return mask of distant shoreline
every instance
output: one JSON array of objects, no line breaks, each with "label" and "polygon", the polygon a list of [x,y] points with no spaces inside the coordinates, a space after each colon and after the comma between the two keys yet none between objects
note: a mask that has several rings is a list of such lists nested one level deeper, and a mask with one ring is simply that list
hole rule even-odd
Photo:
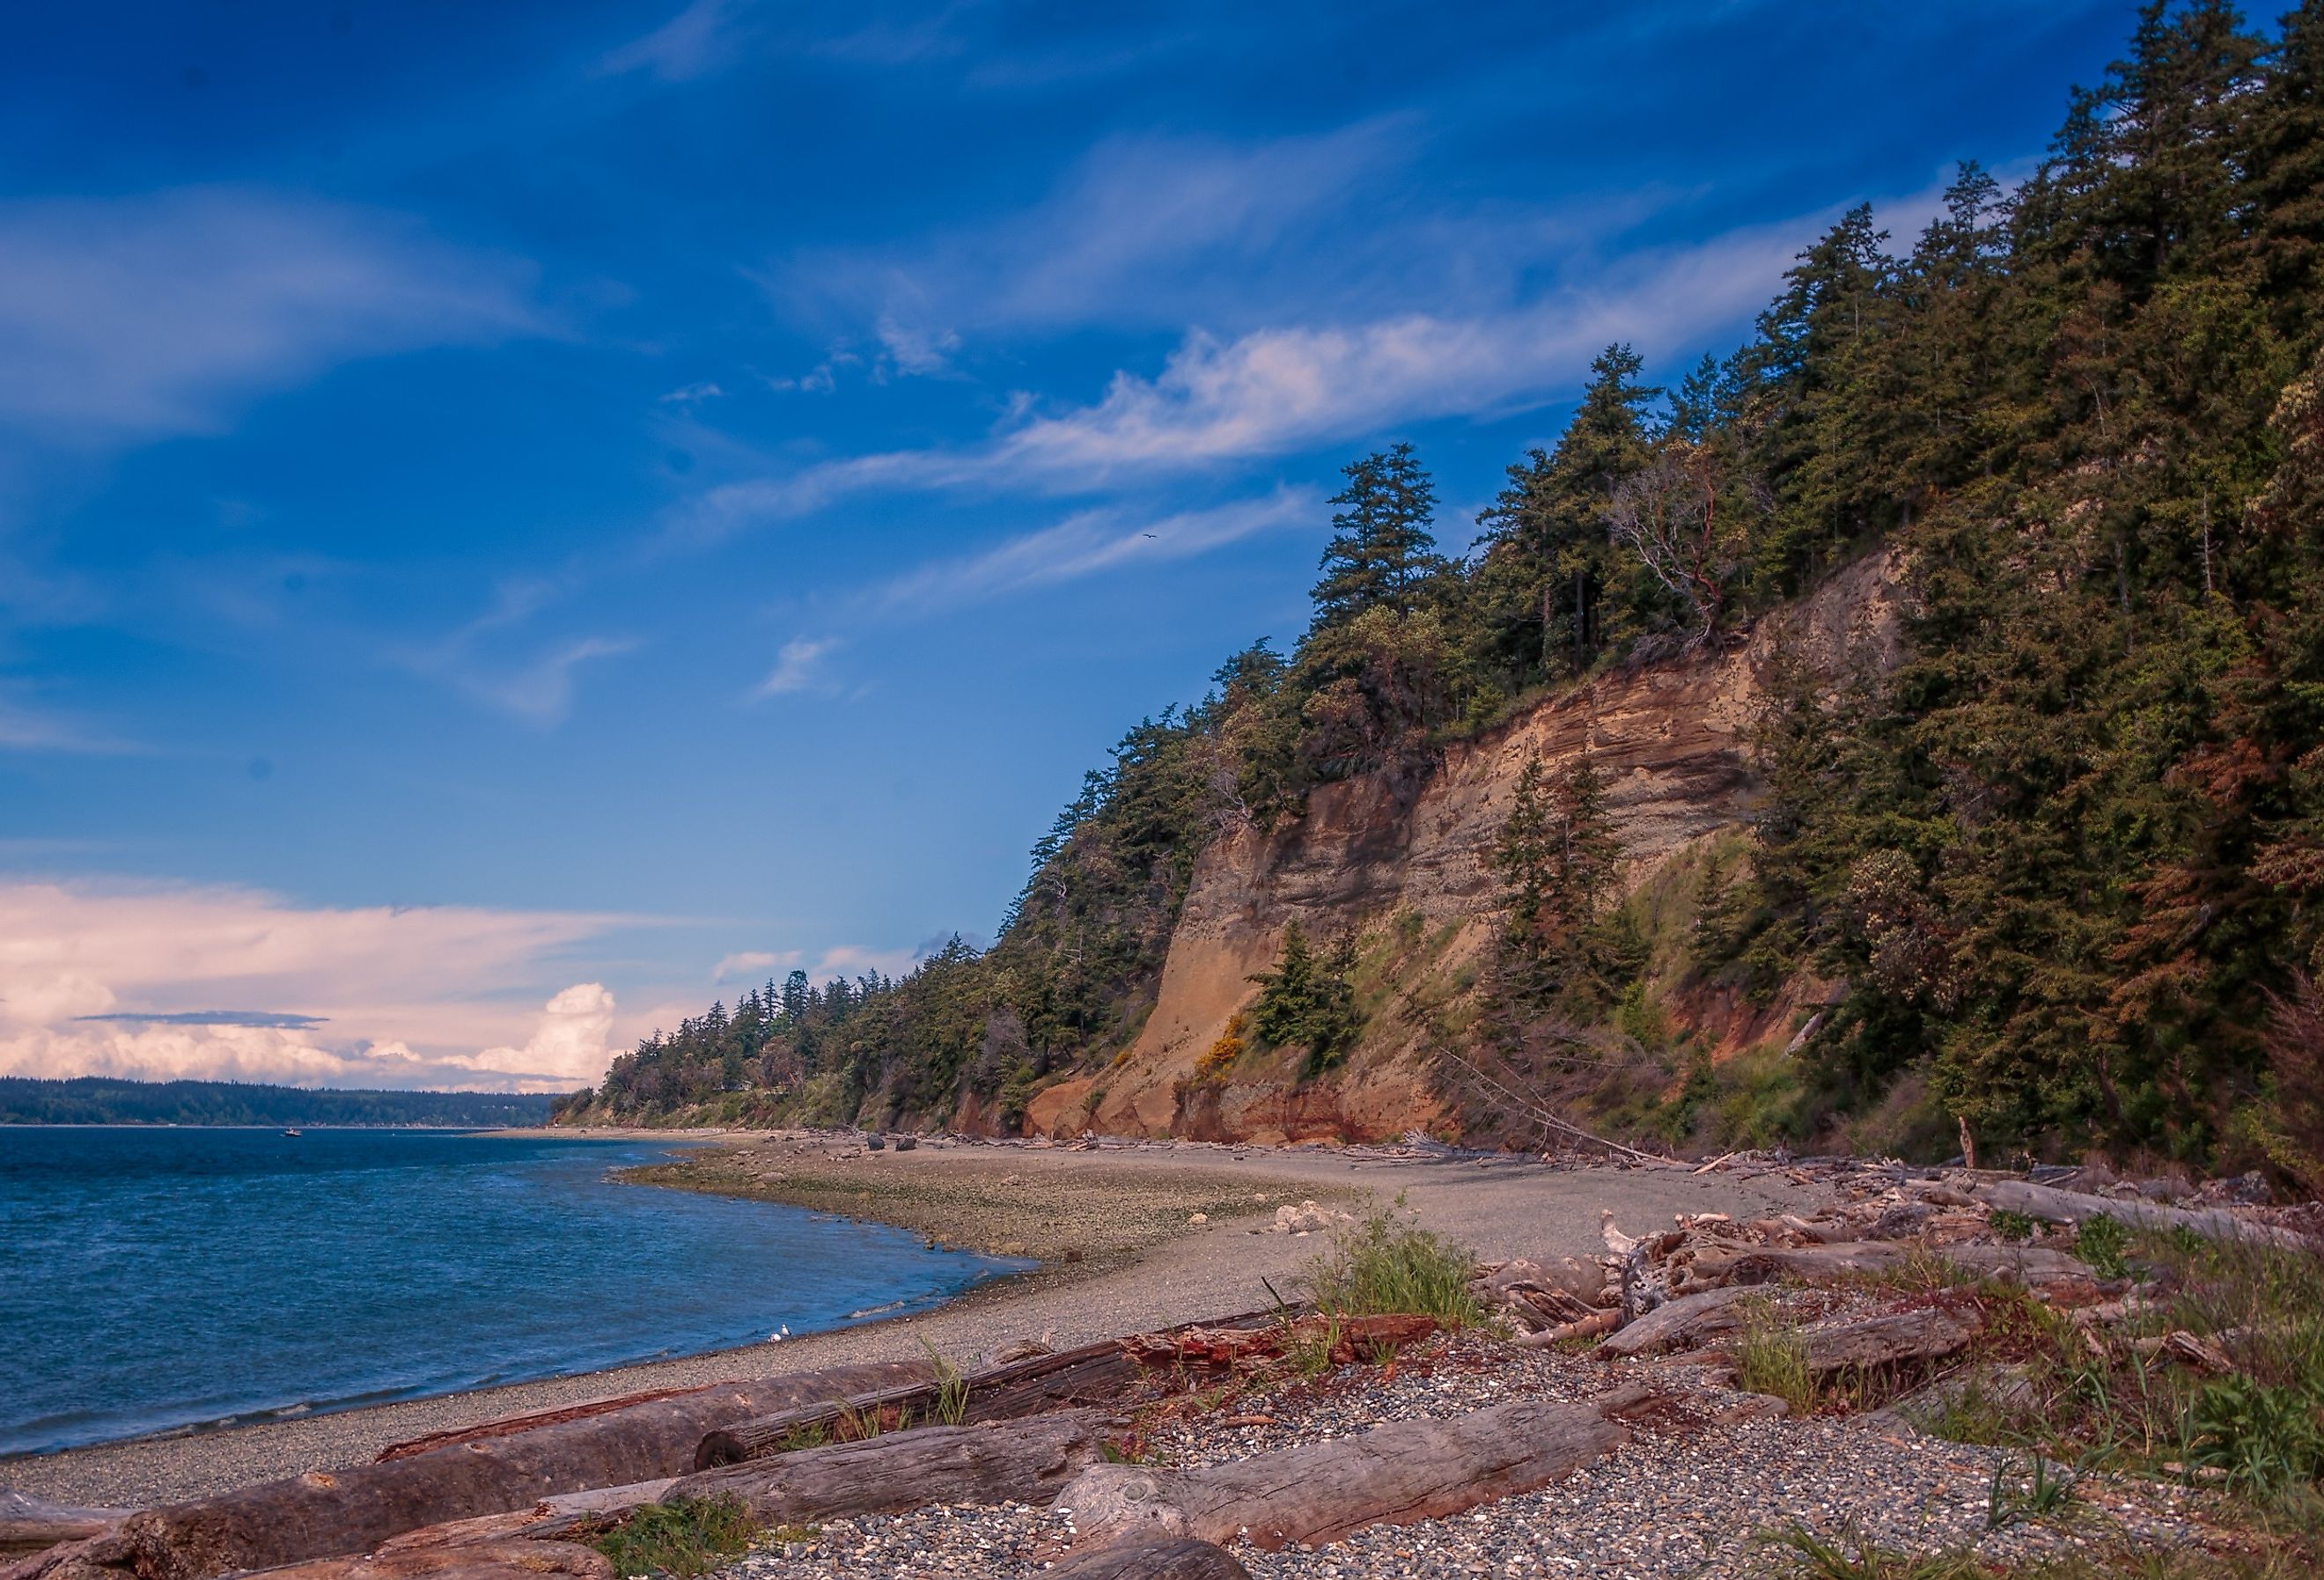
[{"label": "distant shoreline", "polygon": [[554,1098],[546,1095],[284,1086],[257,1083],[189,1080],[149,1082],[102,1076],[56,1078],[0,1076],[0,1126],[127,1125],[188,1128],[265,1127],[499,1128],[547,1121]]}]

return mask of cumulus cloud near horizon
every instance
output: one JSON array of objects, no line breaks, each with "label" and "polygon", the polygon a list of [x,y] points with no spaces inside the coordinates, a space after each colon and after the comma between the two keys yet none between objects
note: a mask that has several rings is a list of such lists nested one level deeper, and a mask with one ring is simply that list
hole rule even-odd
[{"label": "cumulus cloud near horizon", "polygon": [[[511,999],[507,984],[538,981],[558,970],[557,955],[622,920],[604,915],[454,907],[305,908],[263,892],[235,888],[0,881],[0,1075],[58,1078],[88,1075],[144,1079],[225,1079],[313,1086],[561,1092],[597,1080],[615,1049],[615,995],[595,980]],[[219,1003],[269,1005],[264,1011],[217,1012]]]}]

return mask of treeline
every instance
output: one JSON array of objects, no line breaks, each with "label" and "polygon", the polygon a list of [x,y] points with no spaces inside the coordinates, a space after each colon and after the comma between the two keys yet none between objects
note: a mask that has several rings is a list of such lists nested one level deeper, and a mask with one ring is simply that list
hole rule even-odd
[{"label": "treeline", "polygon": [[232,1082],[183,1081],[152,1083],[96,1076],[55,1080],[0,1076],[0,1124],[111,1124],[497,1127],[541,1124],[550,1117],[551,1099],[546,1095],[364,1090],[315,1090]]},{"label": "treeline", "polygon": [[[1050,1068],[1098,1062],[1130,1038],[1146,1009],[1196,851],[1222,828],[1296,817],[1313,786],[1361,773],[1416,791],[1449,741],[1604,668],[1716,646],[1873,546],[1890,545],[1904,568],[1905,660],[1894,673],[1784,678],[1757,746],[1770,793],[1747,861],[1701,898],[1697,972],[1763,1000],[1803,969],[1841,985],[1827,1023],[1803,1054],[1816,1113],[1865,1109],[1909,1083],[1990,1138],[2041,1147],[2163,1146],[2190,1155],[2324,1149],[2292,1093],[2324,1087],[2324,1053],[2292,1011],[2319,967],[2324,874],[2324,0],[2310,0],[2266,35],[2223,3],[2147,6],[2124,60],[2072,98],[2046,162],[2014,191],[1966,165],[1931,224],[1904,246],[1859,207],[1803,253],[1746,345],[1658,386],[1628,347],[1608,347],[1558,442],[1519,459],[1465,555],[1440,548],[1430,477],[1401,444],[1348,467],[1308,629],[1286,653],[1263,641],[1228,661],[1202,701],[1132,730],[1035,852],[1034,873],[990,953],[954,949],[872,992],[760,1007],[756,1051],[715,1059],[721,1086],[813,1083],[834,1111],[937,1114],[966,1097],[1008,1116]],[[1621,969],[1618,940],[1576,924],[1514,920],[1501,979],[1533,997],[1500,1018],[1544,1012],[1545,981],[1584,980],[1601,1006]],[[711,1068],[700,1040],[649,1046],[607,1081],[607,1104],[668,1104],[707,1088],[649,1086]]]}]

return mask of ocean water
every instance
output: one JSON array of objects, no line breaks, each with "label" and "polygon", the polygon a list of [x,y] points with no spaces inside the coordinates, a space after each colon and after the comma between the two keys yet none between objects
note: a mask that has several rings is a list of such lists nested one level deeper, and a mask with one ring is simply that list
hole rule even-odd
[{"label": "ocean water", "polygon": [[716,1349],[932,1304],[1018,1264],[926,1247],[911,1234],[771,1205],[615,1183],[606,1171],[669,1156],[670,1143],[492,1137],[437,1131],[310,1129],[299,1138],[258,1129],[0,1126],[0,1455],[328,1409]]}]

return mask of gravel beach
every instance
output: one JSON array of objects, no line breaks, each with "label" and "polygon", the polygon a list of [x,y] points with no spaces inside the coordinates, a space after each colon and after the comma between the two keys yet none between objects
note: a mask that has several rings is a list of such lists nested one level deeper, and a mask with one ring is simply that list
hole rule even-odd
[{"label": "gravel beach", "polygon": [[[1704,1379],[1677,1397],[1695,1419],[1637,1424],[1633,1442],[1551,1487],[1442,1519],[1370,1528],[1328,1546],[1266,1552],[1238,1541],[1231,1549],[1257,1580],[1480,1576],[1714,1580],[1792,1574],[1793,1563],[1766,1538],[1795,1525],[1823,1538],[1864,1539],[1914,1555],[1969,1551],[1989,1563],[2185,1545],[2205,1537],[2202,1499],[2151,1481],[2088,1476],[2061,1510],[2043,1518],[1995,1517],[1994,1473],[2015,1489],[2027,1467],[2000,1452],[1923,1437],[1888,1418],[1715,1420],[1720,1411],[1766,1403]],[[1463,1338],[1404,1363],[1393,1381],[1365,1366],[1235,1400],[1238,1421],[1263,1412],[1266,1425],[1232,1427],[1200,1416],[1148,1438],[1147,1454],[1159,1465],[1202,1465],[1357,1432],[1392,1419],[1452,1416],[1522,1398],[1586,1399],[1616,1381],[1608,1367],[1579,1357]],[[1058,1557],[1073,1533],[1070,1511],[1010,1506],[946,1507],[825,1522],[811,1538],[761,1548],[723,1570],[725,1580],[953,1576],[964,1580],[1029,1580]]]},{"label": "gravel beach", "polygon": [[136,1506],[193,1497],[286,1475],[364,1463],[391,1443],[505,1416],[643,1391],[919,1354],[924,1344],[966,1364],[1024,1339],[1070,1346],[1121,1333],[1261,1307],[1319,1248],[1317,1237],[1261,1233],[1278,1207],[1309,1200],[1347,1212],[1403,1196],[1424,1224],[1458,1237],[1487,1259],[1597,1252],[1602,1211],[1632,1226],[1667,1223],[1674,1213],[1803,1208],[1815,1192],[1774,1175],[1746,1181],[1669,1169],[1567,1169],[1499,1161],[1365,1161],[1324,1149],[1278,1150],[1182,1143],[1092,1150],[1029,1145],[936,1144],[871,1152],[835,1138],[730,1135],[651,1174],[665,1184],[749,1196],[899,1224],[945,1243],[1038,1258],[1038,1270],[984,1286],[934,1311],[747,1348],[337,1413],[0,1461],[0,1486],[76,1504]]}]

